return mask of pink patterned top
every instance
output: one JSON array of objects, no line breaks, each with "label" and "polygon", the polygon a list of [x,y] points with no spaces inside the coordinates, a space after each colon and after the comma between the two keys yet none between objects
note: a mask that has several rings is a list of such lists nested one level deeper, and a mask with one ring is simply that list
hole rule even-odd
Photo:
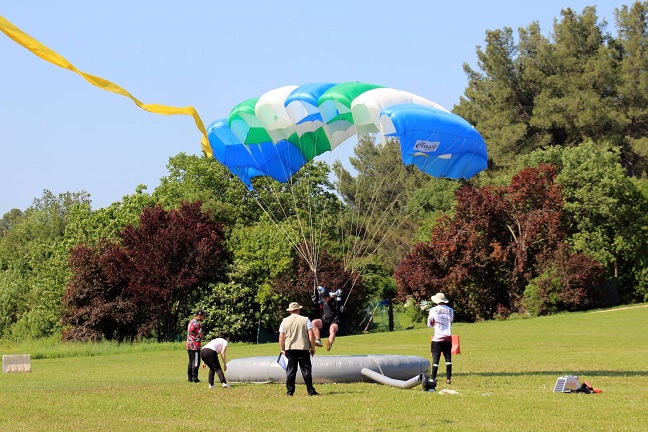
[{"label": "pink patterned top", "polygon": [[186,350],[200,350],[201,346],[201,339],[202,327],[199,321],[194,318],[189,323],[187,333]]}]

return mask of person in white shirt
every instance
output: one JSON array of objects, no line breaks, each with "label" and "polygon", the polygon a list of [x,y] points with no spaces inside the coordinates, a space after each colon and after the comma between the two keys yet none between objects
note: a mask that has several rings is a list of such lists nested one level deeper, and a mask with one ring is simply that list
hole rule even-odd
[{"label": "person in white shirt", "polygon": [[[210,370],[208,376],[209,388],[213,388],[215,375],[218,376],[223,388],[230,388],[230,386],[227,382],[224,373],[227,369],[226,353],[230,336],[228,332],[221,332],[219,336],[212,340],[201,349],[200,355],[203,362],[203,367],[208,366]],[[222,369],[217,355],[220,354],[223,362]]]},{"label": "person in white shirt", "polygon": [[452,362],[451,358],[452,344],[452,324],[454,317],[454,310],[447,305],[448,300],[443,293],[437,293],[432,297],[432,301],[437,305],[430,310],[427,325],[434,328],[434,333],[431,344],[431,350],[433,361],[431,379],[435,380],[438,372],[440,357],[442,353],[445,359],[446,371],[446,383],[451,385],[452,369]]}]

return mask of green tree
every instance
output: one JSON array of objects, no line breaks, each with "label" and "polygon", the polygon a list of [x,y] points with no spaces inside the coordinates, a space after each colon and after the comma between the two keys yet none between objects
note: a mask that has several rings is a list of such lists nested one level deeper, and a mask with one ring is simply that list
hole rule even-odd
[{"label": "green tree", "polygon": [[[233,229],[227,243],[227,247],[232,253],[232,263],[227,274],[231,284],[227,286],[221,286],[211,293],[207,300],[207,308],[212,313],[217,312],[219,316],[216,327],[222,328],[233,322],[230,313],[242,307],[249,313],[244,314],[236,332],[231,333],[238,339],[255,340],[257,327],[278,330],[277,323],[283,318],[283,314],[279,312],[284,299],[275,288],[275,280],[292,268],[294,256],[294,246],[286,239],[285,230],[270,221],[262,221],[249,226],[238,226]],[[223,302],[223,297],[232,298],[238,295],[246,295],[237,306]],[[279,224],[284,226],[290,222],[286,221]]]},{"label": "green tree", "polygon": [[623,135],[621,144],[625,149],[622,154],[627,155],[637,155],[623,164],[631,175],[637,176],[646,171],[646,161],[648,154],[648,88],[648,2],[634,2],[630,7],[624,6],[616,10],[616,26],[618,30],[618,37],[615,41],[618,48],[618,57],[620,64],[617,73],[619,81],[618,92],[618,97],[615,107],[623,113]]},{"label": "green tree", "polygon": [[427,183],[414,191],[405,208],[405,212],[411,215],[420,227],[419,231],[415,238],[415,241],[429,241],[431,229],[436,225],[438,219],[446,214],[451,213],[456,203],[456,193],[461,187],[463,183],[454,180],[444,179],[430,178]]},{"label": "green tree", "polygon": [[10,229],[18,223],[23,215],[22,211],[15,208],[4,214],[2,219],[0,219],[0,237],[4,236]]},{"label": "green tree", "polygon": [[630,11],[625,8],[617,12],[617,24],[620,36],[616,39],[606,32],[606,22],[599,22],[595,7],[585,7],[581,15],[568,8],[561,11],[561,20],[555,20],[551,37],[544,37],[537,22],[519,30],[517,43],[510,28],[486,32],[486,49],[477,48],[479,72],[464,64],[470,83],[455,112],[469,121],[481,132],[489,146],[489,153],[497,168],[507,168],[513,166],[516,156],[549,146],[577,146],[586,141],[607,142],[620,146],[622,164],[628,173],[639,177],[646,171],[645,144],[645,93],[645,56],[642,56],[645,45],[646,25],[645,4],[636,2]]},{"label": "green tree", "polygon": [[556,163],[560,172],[555,180],[562,186],[565,203],[564,209],[570,224],[570,233],[569,242],[575,250],[595,259],[603,265],[606,270],[608,278],[615,281],[622,301],[627,302],[642,298],[635,292],[640,282],[641,269],[648,261],[647,245],[648,203],[636,180],[626,176],[625,171],[621,164],[620,148],[597,145],[592,142],[587,142],[578,147],[538,151],[523,160],[525,164],[533,165],[546,162]]},{"label": "green tree", "polygon": [[[259,310],[254,289],[248,286],[244,286],[230,281],[209,285],[207,292],[200,301],[207,314],[202,324],[207,339],[217,338],[220,332],[225,331],[229,333],[232,341],[241,341],[252,342],[257,340],[257,330],[259,326]],[[188,315],[186,321],[192,318]]]},{"label": "green tree", "polygon": [[210,211],[214,216],[231,224],[239,222],[244,223],[258,219],[260,211],[254,202],[248,198],[248,192],[243,184],[222,165],[212,158],[205,155],[197,156],[181,153],[170,158],[167,167],[169,174],[160,180],[160,184],[152,194],[154,201],[167,209],[177,208],[181,203],[199,201],[203,202],[203,208]]},{"label": "green tree", "polygon": [[464,70],[468,77],[469,84],[454,111],[475,126],[488,144],[489,156],[498,166],[508,166],[516,154],[527,152],[539,144],[529,123],[533,112],[535,96],[539,91],[542,72],[527,71],[533,65],[532,61],[546,43],[546,39],[541,36],[538,24],[534,23],[524,33],[520,31],[521,44],[526,44],[524,53],[529,59],[524,56],[518,56],[518,47],[514,42],[512,28],[507,28],[486,32],[486,46],[483,51],[478,45],[477,50],[478,65],[482,72],[472,69],[468,64],[464,64]]},{"label": "green tree", "polygon": [[0,309],[0,315],[4,316],[0,330],[0,334],[8,337],[19,338],[46,336],[57,332],[60,328],[60,300],[69,276],[66,264],[68,253],[64,240],[65,232],[74,212],[79,207],[89,207],[90,201],[87,192],[54,194],[45,189],[42,197],[34,200],[33,204],[18,218],[14,220],[12,227],[0,238]]},{"label": "green tree", "polygon": [[103,240],[117,239],[120,233],[127,225],[139,223],[140,216],[144,208],[152,208],[156,205],[153,197],[146,192],[147,186],[139,185],[133,194],[124,196],[122,200],[105,207],[94,210],[87,206],[77,206],[72,209],[65,233],[65,246],[71,248],[79,244],[94,245]]}]

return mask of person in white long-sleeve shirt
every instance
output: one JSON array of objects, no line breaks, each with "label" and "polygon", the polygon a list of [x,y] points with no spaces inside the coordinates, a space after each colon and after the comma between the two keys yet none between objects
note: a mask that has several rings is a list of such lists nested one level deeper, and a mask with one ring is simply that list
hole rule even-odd
[{"label": "person in white long-sleeve shirt", "polygon": [[451,358],[452,344],[452,324],[454,317],[454,310],[447,305],[448,300],[443,293],[437,293],[432,297],[432,301],[437,305],[429,311],[428,321],[427,325],[434,328],[434,333],[431,344],[431,352],[433,360],[431,379],[435,380],[438,372],[440,357],[443,354],[446,366],[446,383],[451,385],[452,369],[452,362]]}]

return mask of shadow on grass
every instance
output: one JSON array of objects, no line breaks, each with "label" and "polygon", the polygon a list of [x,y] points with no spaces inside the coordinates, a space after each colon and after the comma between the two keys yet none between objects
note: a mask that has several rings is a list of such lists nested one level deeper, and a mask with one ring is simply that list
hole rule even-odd
[{"label": "shadow on grass", "polygon": [[535,375],[542,376],[547,375],[562,376],[572,374],[578,375],[579,374],[591,376],[598,376],[621,377],[625,376],[630,377],[644,377],[648,376],[648,371],[623,371],[601,370],[596,371],[582,370],[577,370],[567,371],[563,370],[561,371],[530,371],[508,372],[479,372],[460,374],[462,373],[456,373],[455,375],[473,376],[492,377],[504,377],[527,376]]}]

